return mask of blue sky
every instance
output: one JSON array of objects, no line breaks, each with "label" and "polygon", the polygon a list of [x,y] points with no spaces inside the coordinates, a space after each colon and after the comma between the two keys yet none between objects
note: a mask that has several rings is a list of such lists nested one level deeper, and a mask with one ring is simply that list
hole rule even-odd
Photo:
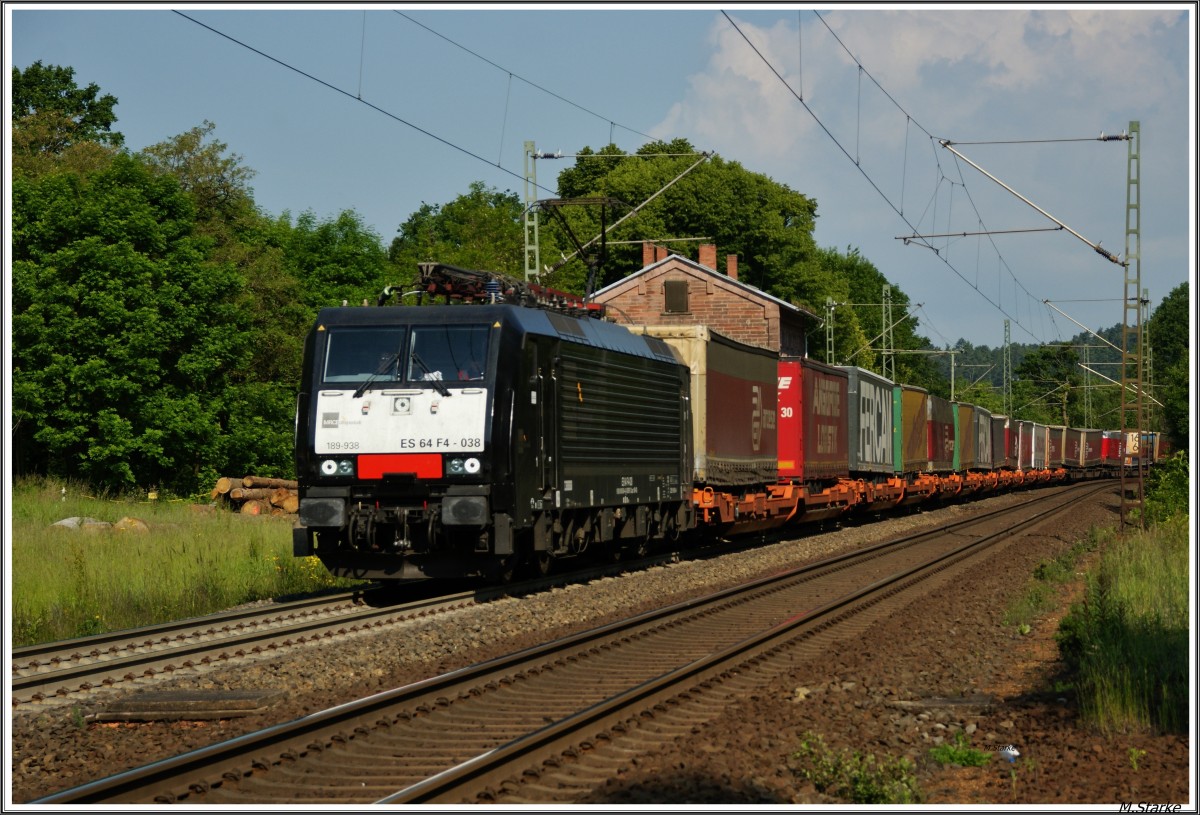
[{"label": "blue sky", "polygon": [[[1045,11],[964,7],[777,7],[722,7],[578,6],[548,8],[413,6],[66,6],[6,5],[5,47],[10,66],[23,68],[36,61],[74,67],[78,84],[94,83],[118,98],[116,127],[134,151],[212,121],[218,137],[252,169],[256,202],[269,214],[312,212],[327,218],[352,207],[388,244],[400,224],[423,203],[446,204],[476,182],[523,195],[524,141],[567,154],[613,141],[629,152],[652,138],[682,138],[817,199],[817,243],[842,249],[856,247],[920,306],[921,332],[941,346],[963,337],[976,344],[1000,345],[1007,316],[1016,342],[1055,341],[1080,331],[1071,318],[1095,329],[1122,321],[1123,272],[1075,236],[1049,219],[940,146],[941,139],[1082,237],[1120,255],[1125,252],[1128,143],[1095,141],[1140,121],[1141,272],[1154,304],[1193,273],[1195,248],[1194,9],[1190,4],[1079,7]],[[539,198],[551,197],[563,160],[538,162]],[[958,236],[927,239],[938,251],[899,239],[910,234]],[[242,46],[176,13],[172,9],[239,41]]]}]

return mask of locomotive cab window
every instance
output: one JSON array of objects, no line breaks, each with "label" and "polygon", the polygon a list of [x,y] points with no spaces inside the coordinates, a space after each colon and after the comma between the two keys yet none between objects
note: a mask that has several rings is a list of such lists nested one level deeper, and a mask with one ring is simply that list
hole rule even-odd
[{"label": "locomotive cab window", "polygon": [[407,327],[388,327],[383,328],[351,328],[331,330],[328,336],[323,381],[327,383],[358,383],[374,377],[376,381],[398,381],[404,368],[402,363]]},{"label": "locomotive cab window", "polygon": [[408,362],[408,378],[410,382],[431,381],[461,382],[482,381],[485,375],[490,328],[484,325],[451,325],[443,326],[415,327],[412,332],[411,345]]}]

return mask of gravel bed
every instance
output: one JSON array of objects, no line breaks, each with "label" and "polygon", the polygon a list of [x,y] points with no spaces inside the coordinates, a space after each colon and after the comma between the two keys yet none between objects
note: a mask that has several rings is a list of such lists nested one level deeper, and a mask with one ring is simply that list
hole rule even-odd
[{"label": "gravel bed", "polygon": [[[1002,563],[980,566],[962,587],[869,630],[862,640],[838,645],[821,665],[803,666],[768,693],[742,703],[690,739],[637,764],[594,793],[587,803],[767,803],[820,802],[824,799],[787,768],[805,730],[821,733],[829,745],[908,755],[916,761],[942,802],[1116,801],[1118,782],[1106,771],[1096,772],[1093,786],[1064,783],[1056,797],[1039,798],[1029,783],[1019,789],[1034,796],[1008,798],[1010,779],[1003,767],[986,768],[967,790],[958,776],[922,764],[927,747],[958,727],[984,739],[1039,744],[1040,776],[1070,779],[1071,771],[1103,767],[1104,756],[1128,763],[1125,752],[1095,750],[1090,736],[1080,749],[1051,747],[1074,723],[1070,707],[1016,691],[1015,699],[974,718],[889,706],[889,702],[971,691],[991,695],[1014,664],[1012,653],[1035,638],[1014,639],[998,622],[1007,596],[1026,580],[1040,558],[1065,546],[1093,522],[1110,523],[1114,500],[1095,500],[1073,516],[1075,528]],[[74,705],[50,704],[12,716],[12,801],[20,802],[286,720],[655,607],[750,580],[801,563],[975,512],[1021,502],[1025,497],[1014,494],[844,528],[708,560],[688,561],[518,599],[510,598],[339,640],[158,680],[139,680],[140,687],[158,689],[289,690],[286,698],[265,713],[213,722],[91,722],[87,714],[131,691],[109,692]],[[1187,743],[1144,738],[1144,772],[1132,781],[1175,777],[1180,751],[1186,795]],[[1178,786],[1143,786],[1141,793],[1176,794]],[[1112,795],[1087,798],[1099,783],[1111,783]]]}]

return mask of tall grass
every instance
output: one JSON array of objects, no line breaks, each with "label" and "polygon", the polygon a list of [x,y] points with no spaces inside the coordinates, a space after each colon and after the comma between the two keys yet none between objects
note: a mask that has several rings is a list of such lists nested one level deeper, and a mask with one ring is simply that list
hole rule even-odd
[{"label": "tall grass", "polygon": [[[11,627],[14,646],[88,635],[210,613],[250,601],[354,584],[334,579],[315,558],[296,559],[291,556],[291,516],[246,516],[178,500],[138,501],[103,495],[90,495],[80,485],[36,479],[14,483],[11,501]],[[112,523],[129,516],[148,525],[149,532],[55,528],[54,522],[71,517],[89,517]]]},{"label": "tall grass", "polygon": [[1084,602],[1074,604],[1061,625],[1058,637],[1064,659],[1074,675],[1082,715],[1104,731],[1156,730],[1160,732],[1187,732],[1189,720],[1189,539],[1187,515],[1177,514],[1142,534],[1112,540],[1088,579]]}]

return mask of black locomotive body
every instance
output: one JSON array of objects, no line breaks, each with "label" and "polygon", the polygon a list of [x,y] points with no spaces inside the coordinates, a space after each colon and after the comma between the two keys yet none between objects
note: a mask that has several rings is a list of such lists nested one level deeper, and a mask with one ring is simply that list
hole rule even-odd
[{"label": "black locomotive body", "polygon": [[299,525],[293,533],[296,555],[316,554],[334,575],[397,580],[461,576],[506,577],[523,562],[545,571],[553,559],[600,548],[612,554],[694,526],[689,373],[661,339],[634,334],[608,322],[514,304],[461,306],[405,306],[323,309],[306,341],[302,384],[297,407],[296,465],[300,494]]}]

